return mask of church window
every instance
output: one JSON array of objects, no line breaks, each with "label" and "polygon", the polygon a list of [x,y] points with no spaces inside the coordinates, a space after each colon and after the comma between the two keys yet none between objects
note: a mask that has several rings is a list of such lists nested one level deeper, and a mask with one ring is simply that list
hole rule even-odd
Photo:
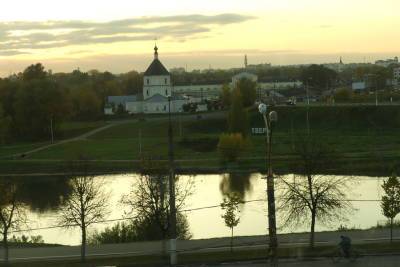
[{"label": "church window", "polygon": [[167,78],[165,78],[165,84],[167,84]]},{"label": "church window", "polygon": [[166,88],[165,93],[165,95],[168,95],[168,90]]},{"label": "church window", "polygon": [[147,96],[149,96],[149,90],[146,90]]},{"label": "church window", "polygon": [[164,111],[166,111],[166,105],[164,105]]},{"label": "church window", "polygon": [[147,84],[149,84],[149,79],[147,79]]}]

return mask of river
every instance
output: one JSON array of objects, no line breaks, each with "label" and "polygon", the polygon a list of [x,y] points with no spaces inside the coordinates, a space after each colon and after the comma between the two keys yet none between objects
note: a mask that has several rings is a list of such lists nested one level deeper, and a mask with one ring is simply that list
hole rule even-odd
[{"label": "river", "polygon": [[[245,201],[258,200],[253,202],[246,202],[241,209],[241,219],[239,224],[234,230],[234,234],[242,236],[253,235],[263,235],[267,233],[267,220],[266,189],[266,181],[258,174],[229,176],[229,175],[201,175],[191,176],[179,176],[179,183],[186,184],[189,180],[193,182],[192,194],[187,199],[185,203],[185,210],[193,238],[197,239],[230,236],[230,229],[226,227],[222,218],[222,210],[218,205],[222,202],[224,194],[234,191],[242,195]],[[354,208],[353,212],[347,215],[347,221],[339,221],[331,222],[329,226],[317,224],[317,231],[338,229],[341,225],[346,227],[367,228],[375,225],[379,222],[383,222],[385,218],[382,214],[379,200],[382,195],[381,185],[384,179],[379,177],[356,177],[351,178],[355,182],[347,194]],[[108,175],[98,176],[93,179],[104,179],[106,189],[110,194],[107,204],[111,213],[106,217],[110,220],[123,218],[129,208],[121,204],[122,196],[128,194],[136,184],[137,174],[124,174],[122,175]],[[47,229],[32,230],[23,234],[28,235],[41,235],[46,243],[55,243],[69,245],[77,245],[80,241],[80,233],[78,228],[73,229],[51,228]],[[29,222],[26,228],[32,229],[49,227],[57,225],[57,210],[46,210],[41,212],[35,211],[28,211]],[[278,212],[278,232],[282,233],[307,231],[307,227],[303,226],[295,229],[279,227],[279,209]],[[103,229],[116,223],[117,222],[99,223],[89,228],[89,232]]]}]

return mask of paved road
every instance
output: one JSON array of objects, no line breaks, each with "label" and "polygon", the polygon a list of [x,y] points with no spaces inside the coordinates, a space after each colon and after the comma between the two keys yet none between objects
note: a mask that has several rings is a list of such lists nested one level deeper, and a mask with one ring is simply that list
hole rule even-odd
[{"label": "paved road", "polygon": [[[320,259],[309,261],[283,260],[278,263],[278,267],[318,267],[322,266],[327,267],[378,267],[396,267],[400,266],[400,256],[367,256],[358,259],[354,262],[350,262],[344,259],[337,263],[333,263],[330,259]],[[212,267],[218,267],[222,266],[227,267],[245,267],[249,266],[256,267],[262,267],[271,266],[266,262],[238,262],[236,263],[232,263],[209,265],[199,265],[197,266]]]},{"label": "paved road", "polygon": [[[99,258],[109,256],[118,257],[118,256],[141,255],[161,254],[163,250],[163,246],[161,241],[143,242],[94,246],[89,246],[87,250],[88,257]],[[10,259],[20,261],[51,259],[80,258],[80,246],[66,246],[64,247],[42,248],[26,248],[18,249],[14,248],[10,249]],[[187,253],[225,251],[230,250],[230,238],[213,238],[213,239],[178,241],[177,247],[180,254]],[[388,230],[381,230],[355,231],[345,232],[353,239],[353,243],[367,243],[388,240]],[[234,240],[234,246],[238,249],[242,249],[267,248],[267,240],[266,236],[253,236],[251,237],[236,237]],[[284,234],[278,236],[280,247],[303,246],[308,246],[308,234],[299,233],[297,234]],[[340,232],[326,232],[322,233],[316,233],[316,239],[317,245],[330,244],[337,244],[339,240]],[[400,239],[400,230],[395,228],[394,235],[396,239]],[[0,249],[0,256],[2,252]]]}]

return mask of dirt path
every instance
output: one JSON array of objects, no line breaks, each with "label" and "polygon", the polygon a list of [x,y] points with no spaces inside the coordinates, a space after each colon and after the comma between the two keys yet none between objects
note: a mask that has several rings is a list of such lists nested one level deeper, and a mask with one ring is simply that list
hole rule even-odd
[{"label": "dirt path", "polygon": [[124,123],[133,122],[129,120],[125,120],[127,121],[122,121],[114,122],[107,124],[103,126],[90,131],[79,136],[68,139],[63,140],[50,144],[39,147],[22,153],[19,153],[4,157],[5,158],[10,158],[15,159],[20,158],[24,158],[32,154],[49,148],[74,141],[83,140],[97,133],[105,130],[111,127]]},{"label": "dirt path", "polygon": [[[13,154],[8,156],[3,157],[3,159],[20,159],[25,158],[34,153],[67,143],[75,141],[84,140],[100,132],[112,127],[122,124],[131,123],[137,121],[136,119],[129,119],[127,120],[113,121],[103,126],[96,129],[90,131],[79,136],[64,140],[58,141],[52,144],[48,144],[25,152]],[[225,111],[218,111],[214,112],[199,114],[183,115],[175,115],[177,114],[172,115],[172,119],[176,119],[180,118],[182,121],[193,120],[197,119],[197,116],[199,115],[203,118],[217,118],[225,116]],[[160,117],[150,118],[146,119],[149,121],[155,121],[166,120],[169,118],[166,116]]]}]

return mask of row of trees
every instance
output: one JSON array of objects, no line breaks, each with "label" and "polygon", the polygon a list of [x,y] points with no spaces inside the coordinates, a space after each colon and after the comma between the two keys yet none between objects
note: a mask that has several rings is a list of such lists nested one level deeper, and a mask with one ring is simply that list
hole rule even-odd
[{"label": "row of trees", "polygon": [[36,140],[49,138],[51,129],[55,132],[60,131],[60,123],[66,120],[95,120],[101,117],[107,96],[112,95],[131,94],[138,93],[142,87],[142,76],[136,72],[130,72],[126,74],[116,76],[108,72],[91,71],[87,73],[76,70],[71,73],[61,73],[53,74],[50,70],[46,71],[43,65],[39,63],[28,67],[21,73],[0,80],[0,143],[15,139]]}]

